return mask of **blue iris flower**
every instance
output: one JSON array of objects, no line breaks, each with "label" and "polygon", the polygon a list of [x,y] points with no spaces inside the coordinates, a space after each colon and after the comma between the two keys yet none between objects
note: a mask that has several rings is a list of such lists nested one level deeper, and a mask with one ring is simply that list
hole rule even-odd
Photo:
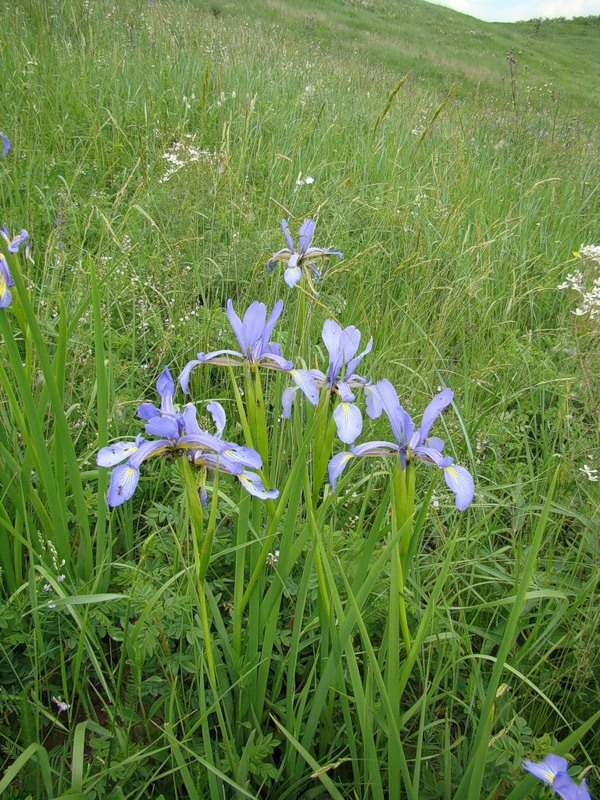
[{"label": "blue iris flower", "polygon": [[524,760],[522,765],[524,769],[528,771],[541,780],[550,785],[553,790],[564,800],[592,800],[584,779],[577,785],[567,773],[568,763],[565,758],[550,753],[540,762],[533,762],[528,759]]},{"label": "blue iris flower", "polygon": [[[113,507],[122,504],[132,497],[139,482],[141,464],[150,458],[160,455],[184,454],[197,468],[215,469],[235,476],[249,493],[262,499],[275,499],[279,493],[276,489],[266,490],[256,470],[262,469],[261,456],[252,448],[235,444],[221,439],[226,420],[224,409],[216,400],[206,405],[216,425],[216,435],[201,429],[196,418],[196,410],[193,404],[187,404],[181,413],[173,405],[175,386],[169,371],[166,366],[157,382],[157,389],[162,401],[158,409],[153,403],[144,403],[138,406],[137,415],[146,422],[145,429],[148,434],[160,437],[154,440],[146,440],[140,435],[134,441],[118,442],[103,448],[98,453],[97,460],[98,466],[113,467],[107,497],[108,504]],[[205,503],[206,495],[202,490],[201,498]]]},{"label": "blue iris flower", "polygon": [[293,368],[293,363],[282,357],[280,344],[270,341],[274,327],[283,310],[283,300],[278,300],[268,318],[266,306],[262,303],[255,301],[248,307],[242,321],[235,312],[232,301],[228,300],[226,313],[240,347],[240,351],[226,349],[203,353],[198,353],[196,358],[185,366],[179,377],[179,382],[184,392],[187,393],[191,371],[196,365],[204,363],[238,366],[245,362],[255,365],[260,365],[278,370],[289,370]]},{"label": "blue iris flower", "polygon": [[355,326],[343,328],[333,320],[327,320],[323,325],[322,336],[329,355],[329,365],[326,374],[317,369],[306,370],[298,369],[287,370],[297,386],[285,390],[282,396],[283,414],[284,418],[289,418],[295,394],[299,388],[314,406],[318,403],[320,389],[324,388],[339,396],[340,402],[334,410],[333,417],[336,424],[338,437],[346,444],[352,443],[360,435],[363,425],[362,415],[355,401],[353,389],[362,388],[366,395],[366,412],[372,419],[380,416],[382,407],[377,390],[367,379],[356,374],[361,360],[372,350],[373,338],[370,339],[364,351],[357,355],[360,344],[361,333]]},{"label": "blue iris flower", "polygon": [[[12,238],[11,237],[6,226],[0,226],[0,235],[6,242],[9,253],[14,254],[19,252],[20,245],[27,241],[29,238],[28,232],[23,228],[18,235]],[[25,254],[27,258],[29,255],[29,245],[27,243]]]},{"label": "blue iris flower", "polygon": [[1,156],[3,157],[7,155],[7,154],[11,148],[11,144],[9,139],[7,135],[0,131],[0,137],[2,140],[2,146],[3,144]]},{"label": "blue iris flower", "polygon": [[426,408],[419,428],[415,429],[415,423],[400,404],[398,396],[389,380],[385,379],[376,384],[377,393],[390,423],[395,442],[385,441],[373,441],[350,447],[350,452],[342,452],[335,455],[329,463],[329,477],[334,491],[337,480],[351,459],[360,456],[399,456],[403,470],[409,461],[416,460],[444,469],[445,482],[455,495],[456,505],[459,510],[465,510],[473,500],[474,492],[474,483],[471,474],[463,467],[454,464],[452,457],[443,455],[444,442],[437,437],[430,437],[429,432],[436,419],[451,402],[453,398],[453,392],[447,388],[440,392]]},{"label": "blue iris flower", "polygon": [[328,259],[333,255],[341,259],[344,255],[338,249],[310,247],[317,222],[309,218],[302,223],[299,232],[298,248],[296,250],[286,219],[282,220],[282,227],[288,246],[273,254],[267,265],[268,272],[273,272],[278,262],[286,262],[286,267],[284,273],[284,279],[290,288],[294,287],[302,277],[303,266],[309,269],[314,275],[318,283],[322,280],[324,270],[320,272],[315,264]]},{"label": "blue iris flower", "polygon": [[14,286],[14,281],[12,277],[5,257],[0,253],[0,308],[8,307],[12,300],[12,294],[10,291],[10,287]]}]

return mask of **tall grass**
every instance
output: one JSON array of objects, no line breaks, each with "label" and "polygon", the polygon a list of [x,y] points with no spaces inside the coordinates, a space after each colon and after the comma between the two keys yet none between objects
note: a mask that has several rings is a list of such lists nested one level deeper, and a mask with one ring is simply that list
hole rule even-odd
[{"label": "tall grass", "polygon": [[[53,3],[2,8],[1,126],[13,147],[0,164],[3,223],[31,233],[33,261],[8,257],[16,284],[12,306],[0,310],[0,570],[0,750],[3,766],[0,791],[8,797],[469,798],[526,797],[534,783],[521,772],[521,758],[568,752],[582,769],[597,763],[598,529],[597,492],[581,467],[600,468],[597,417],[598,334],[596,324],[573,315],[571,297],[556,288],[579,263],[572,251],[598,238],[598,132],[569,119],[558,101],[528,105],[515,114],[508,89],[490,94],[453,80],[427,88],[412,73],[406,81],[351,50],[336,52],[300,14],[289,32],[276,27],[265,14],[232,17],[226,4]],[[108,475],[94,463],[99,447],[141,432],[135,413],[167,363],[175,374],[197,353],[236,345],[223,308],[230,297],[239,311],[258,298],[270,307],[281,296],[287,305],[274,337],[299,368],[327,365],[321,330],[326,318],[357,327],[375,342],[364,371],[393,381],[408,412],[418,415],[441,385],[454,388],[455,402],[435,428],[450,454],[476,476],[476,502],[461,516],[437,473],[418,464],[414,514],[401,515],[385,461],[355,459],[332,492],[323,472],[330,454],[348,448],[335,440],[324,404],[315,410],[298,396],[291,420],[281,420],[281,393],[292,382],[281,373],[245,373],[207,365],[195,368],[190,390],[201,416],[207,401],[218,399],[228,412],[227,438],[260,450],[265,481],[281,491],[274,503],[250,498],[224,473],[207,486],[209,509],[203,514],[177,465],[167,460],[146,463],[133,500],[111,511],[105,505]],[[283,283],[283,266],[268,276],[265,261],[285,244],[279,221],[289,218],[292,231],[309,215],[319,220],[314,244],[343,250],[314,298],[303,281],[293,292]],[[390,437],[383,421],[366,422],[362,440]],[[169,176],[169,152],[184,163]]]}]

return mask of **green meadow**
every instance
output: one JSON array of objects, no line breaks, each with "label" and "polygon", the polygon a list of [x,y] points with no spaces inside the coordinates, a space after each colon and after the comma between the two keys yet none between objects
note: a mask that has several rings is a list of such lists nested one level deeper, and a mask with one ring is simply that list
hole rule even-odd
[{"label": "green meadow", "polygon": [[[600,274],[600,232],[600,17],[490,24],[417,0],[82,0],[25,0],[0,7],[0,128],[12,145],[0,161],[0,271],[0,353],[0,795],[8,800],[170,800],[174,799],[522,800],[557,796],[521,766],[553,754],[568,758],[570,778],[600,793],[599,518]],[[280,299],[285,307],[269,335],[244,351],[226,304],[242,318],[252,302],[264,303],[268,315]],[[318,281],[298,234],[306,219],[317,222],[311,246],[344,254],[317,252]],[[334,367],[333,328],[352,339]],[[475,493],[462,503],[457,481],[468,469]],[[400,400],[370,414],[390,384]],[[162,444],[136,463],[140,437]],[[189,385],[186,395],[176,380],[190,360]],[[279,344],[284,368],[265,349],[268,340]],[[23,228],[30,236],[18,249],[10,244]],[[197,356],[242,349],[241,356]],[[433,397],[440,405],[420,422]],[[267,269],[274,252],[290,250]]]}]

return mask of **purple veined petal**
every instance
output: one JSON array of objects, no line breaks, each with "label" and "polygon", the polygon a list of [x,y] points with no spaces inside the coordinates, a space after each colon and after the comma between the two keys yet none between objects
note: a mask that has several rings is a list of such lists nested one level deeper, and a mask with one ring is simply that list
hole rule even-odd
[{"label": "purple veined petal", "polygon": [[466,468],[452,464],[447,466],[443,467],[445,480],[448,487],[455,495],[456,506],[458,510],[464,511],[472,502],[474,495],[474,483],[473,478]]},{"label": "purple veined petal", "polygon": [[445,445],[444,440],[438,437],[427,437],[424,443],[426,447],[434,449],[441,453]]},{"label": "purple veined petal", "polygon": [[325,269],[320,273],[315,264],[310,262],[306,263],[305,264],[310,270],[313,274],[317,283],[321,283],[323,279],[325,273]]},{"label": "purple veined petal", "polygon": [[304,394],[312,405],[317,405],[319,398],[319,390],[310,371],[301,369],[290,369],[288,373],[296,385]]},{"label": "purple veined petal", "polygon": [[0,136],[2,140],[3,146],[1,155],[2,157],[6,156],[10,149],[11,149],[11,145],[10,141],[8,137],[4,132],[0,131]]},{"label": "purple veined petal", "polygon": [[563,757],[552,754],[548,754],[541,762],[534,762],[526,758],[522,763],[523,768],[541,780],[552,785],[556,776],[559,772],[566,772],[568,768],[568,761]]},{"label": "purple veined petal", "polygon": [[284,235],[288,244],[289,249],[292,254],[295,250],[293,240],[290,233],[289,228],[287,221],[284,218],[281,223]]},{"label": "purple veined petal", "polygon": [[[220,349],[222,350],[212,351],[208,353],[198,353],[197,355],[198,363],[213,363],[227,366],[232,365],[234,366],[239,365],[239,362],[244,360],[244,355],[240,352],[229,349]],[[231,358],[225,358],[222,356],[232,356],[235,360],[232,361]]]},{"label": "purple veined petal", "polygon": [[284,390],[281,400],[282,402],[282,415],[284,419],[289,419],[291,415],[292,405],[299,387],[295,385],[294,387],[290,387]]},{"label": "purple veined petal", "polygon": [[292,264],[292,260],[297,262],[297,256],[292,256],[284,272],[284,279],[286,283],[290,288],[294,288],[295,286],[300,280],[302,276],[302,268],[295,263]]},{"label": "purple veined petal", "polygon": [[340,325],[333,320],[326,320],[323,326],[322,333],[322,338],[325,344],[329,357],[330,363],[340,360],[340,340],[342,333],[342,329]]},{"label": "purple veined petal", "polygon": [[275,304],[265,324],[261,335],[262,341],[262,349],[263,353],[266,351],[270,344],[271,337],[275,326],[284,308],[284,302],[280,299]]},{"label": "purple veined petal", "polygon": [[[216,434],[220,439],[226,423],[226,414],[222,405],[216,401],[211,401],[205,406],[211,415],[217,430]],[[186,432],[193,432],[189,431],[186,426]]]},{"label": "purple veined petal", "polygon": [[139,469],[141,463],[150,458],[164,453],[173,449],[173,442],[168,439],[161,439],[152,441],[140,440],[139,447],[129,458],[128,465],[135,469]]},{"label": "purple veined petal", "polygon": [[146,421],[148,421],[155,417],[160,416],[160,410],[152,403],[147,402],[141,404],[137,409],[136,413],[138,417]]},{"label": "purple veined petal", "polygon": [[176,416],[172,415],[162,415],[158,417],[154,417],[147,422],[145,426],[146,432],[151,435],[163,437],[172,440],[177,440],[180,435],[179,425]]},{"label": "purple veined petal", "polygon": [[436,395],[426,408],[424,412],[421,424],[417,432],[419,435],[419,444],[422,444],[428,436],[429,431],[434,422],[442,412],[452,401],[454,394],[451,389],[447,388]]},{"label": "purple veined petal", "polygon": [[376,440],[363,443],[356,446],[352,446],[351,450],[354,456],[387,456],[396,455],[399,450],[399,446],[395,443],[386,441]]},{"label": "purple veined petal", "polygon": [[275,269],[277,265],[277,260],[273,259],[268,260],[266,265],[268,273],[271,274]]},{"label": "purple veined petal", "polygon": [[309,247],[315,231],[316,222],[310,218],[307,218],[302,224],[299,231],[299,250],[301,254],[305,254]]},{"label": "purple veined petal", "polygon": [[385,378],[376,384],[376,388],[379,394],[383,409],[388,417],[393,433],[399,444],[407,444],[410,440],[412,436],[414,428],[414,423],[410,417],[400,404],[397,393],[390,381]]},{"label": "purple veined petal", "polygon": [[309,370],[309,371],[314,380],[316,384],[319,388],[325,385],[327,379],[325,374],[321,371],[317,369],[313,368]]},{"label": "purple veined petal", "polygon": [[359,330],[354,326],[349,326],[342,330],[340,338],[340,347],[342,354],[343,363],[346,365],[354,358],[360,344],[361,334]]},{"label": "purple veined petal", "polygon": [[116,442],[100,449],[97,455],[96,463],[102,467],[112,467],[129,458],[132,454],[138,450],[139,446],[137,441],[128,441],[124,442]]},{"label": "purple veined petal", "polygon": [[339,439],[346,444],[351,444],[356,440],[362,431],[363,425],[362,415],[359,409],[355,404],[348,402],[341,402],[335,409],[333,413],[333,418],[335,422]]},{"label": "purple veined petal", "polygon": [[340,452],[333,456],[329,462],[328,467],[329,480],[334,492],[336,489],[336,484],[338,479],[348,464],[350,460],[354,458],[355,454],[351,452]]},{"label": "purple veined petal", "polygon": [[[263,364],[264,366],[283,371],[290,371],[294,366],[292,362],[284,358],[278,354],[268,352],[264,352],[261,356],[259,362]],[[264,361],[271,361],[271,364],[264,364]]]},{"label": "purple veined petal", "polygon": [[260,469],[262,466],[262,460],[260,454],[255,450],[248,446],[242,446],[232,443],[225,442],[226,446],[220,451],[220,455],[226,459],[229,463],[238,464],[253,469]]},{"label": "purple veined petal", "polygon": [[107,496],[108,506],[115,507],[127,501],[133,495],[138,484],[140,476],[139,469],[131,466],[127,463],[116,467],[112,470]]},{"label": "purple veined petal", "polygon": [[199,497],[201,505],[203,508],[207,508],[208,504],[208,500],[207,493],[205,486],[201,486],[199,490]]},{"label": "purple veined petal", "polygon": [[378,391],[375,385],[370,384],[368,385],[364,385],[364,390],[366,398],[366,414],[372,419],[378,419],[381,415],[383,408],[382,402]]},{"label": "purple veined petal", "polygon": [[14,285],[14,280],[13,280],[6,260],[2,254],[0,254],[0,308],[4,308],[10,305],[12,298],[12,294],[10,291],[9,287]]},{"label": "purple veined petal", "polygon": [[183,422],[183,426],[185,431],[185,435],[193,435],[202,433],[197,420],[197,414],[196,407],[191,403],[187,403],[181,415],[181,419]]},{"label": "purple veined petal", "polygon": [[348,377],[353,375],[362,360],[365,356],[371,352],[373,344],[373,338],[371,337],[364,351],[354,358],[347,362],[346,374]]},{"label": "purple veined petal", "polygon": [[256,355],[254,351],[262,336],[266,322],[266,307],[264,303],[255,300],[248,308],[245,313],[242,325],[243,331],[244,344],[241,349],[246,354]]},{"label": "purple veined petal", "polygon": [[558,772],[552,784],[552,789],[564,800],[591,800],[591,798],[584,779],[578,786],[566,772]]},{"label": "purple veined petal", "polygon": [[279,491],[275,489],[266,490],[259,475],[253,472],[247,471],[243,471],[237,476],[242,486],[252,495],[262,499],[276,499],[279,495]]}]

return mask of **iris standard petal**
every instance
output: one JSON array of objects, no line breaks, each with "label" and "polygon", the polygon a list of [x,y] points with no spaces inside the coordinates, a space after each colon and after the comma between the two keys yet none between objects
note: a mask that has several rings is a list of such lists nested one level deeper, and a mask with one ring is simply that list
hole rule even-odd
[{"label": "iris standard petal", "polygon": [[333,413],[333,418],[337,428],[337,434],[341,441],[347,444],[353,443],[360,434],[363,426],[362,416],[358,406],[349,402],[341,402],[335,409]]},{"label": "iris standard petal", "polygon": [[203,363],[200,359],[196,359],[187,363],[178,377],[178,381],[184,393],[187,394],[190,377],[192,369],[197,365]]},{"label": "iris standard petal", "polygon": [[344,381],[337,381],[335,385],[335,389],[341,401],[346,402],[354,402],[355,397],[348,383]]},{"label": "iris standard petal", "polygon": [[299,250],[303,255],[308,250],[316,227],[316,222],[310,218],[307,218],[302,224],[299,231]]},{"label": "iris standard petal", "polygon": [[273,271],[277,265],[277,261],[284,261],[287,263],[289,259],[294,252],[293,246],[292,248],[283,248],[275,253],[273,253],[271,258],[267,264],[269,272]]},{"label": "iris standard petal", "polygon": [[334,255],[341,259],[343,258],[343,253],[339,249],[329,248],[325,248],[309,247],[305,253],[305,259],[314,258],[322,258],[329,257],[332,255]]},{"label": "iris standard petal", "polygon": [[430,429],[437,418],[442,412],[452,401],[454,394],[451,389],[446,388],[436,395],[426,408],[418,431],[420,439],[419,444],[423,443],[427,437]]},{"label": "iris standard petal", "polygon": [[292,253],[295,249],[294,246],[293,239],[292,239],[287,221],[283,218],[281,225],[289,248]]},{"label": "iris standard petal", "polygon": [[[226,423],[226,415],[223,407],[218,401],[212,401],[206,404],[207,409],[211,415],[217,430],[217,436],[221,437],[223,431]],[[186,432],[190,433],[194,431],[189,431],[186,425]]]},{"label": "iris standard petal", "polygon": [[271,337],[275,326],[284,308],[284,302],[280,299],[275,304],[263,328],[261,337],[262,339],[263,353],[269,346]]},{"label": "iris standard petal", "polygon": [[353,358],[347,362],[346,374],[348,377],[354,374],[359,365],[362,360],[367,354],[371,352],[373,344],[373,338],[371,337],[364,351],[354,358]]},{"label": "iris standard petal", "polygon": [[154,417],[147,422],[145,426],[146,433],[167,438],[171,440],[177,440],[181,434],[176,416],[170,415],[162,415],[158,417]]},{"label": "iris standard petal", "polygon": [[244,471],[237,476],[243,487],[252,495],[262,499],[276,499],[279,495],[279,491],[275,489],[266,490],[259,475],[255,473],[247,471]]},{"label": "iris standard petal", "polygon": [[[302,272],[301,268],[296,264],[292,265],[292,267],[289,263],[284,272],[284,279],[286,283],[290,288],[294,288],[297,283],[298,283],[302,276]],[[290,262],[293,261],[291,257]]]},{"label": "iris standard petal", "polygon": [[187,403],[181,415],[181,419],[183,422],[183,426],[186,434],[195,435],[202,433],[197,420],[197,414],[196,407],[191,403]]},{"label": "iris standard petal", "polygon": [[552,784],[552,789],[564,800],[592,800],[586,785],[585,780],[580,784],[576,784],[570,776],[565,772],[558,772]]},{"label": "iris standard petal", "polygon": [[99,450],[96,461],[99,467],[112,467],[129,458],[132,454],[138,450],[140,444],[136,441],[116,442]]},{"label": "iris standard petal", "polygon": [[318,388],[310,371],[299,369],[291,369],[288,372],[294,382],[307,398],[312,405],[317,405],[319,398],[319,392]]},{"label": "iris standard petal", "polygon": [[130,499],[138,485],[140,476],[139,469],[133,467],[127,464],[115,467],[112,471],[108,490],[107,499],[109,506],[114,507],[119,505]]},{"label": "iris standard petal", "polygon": [[411,437],[414,429],[414,423],[410,417],[400,404],[397,393],[390,381],[386,379],[384,379],[375,384],[382,403],[383,409],[388,417],[392,428],[392,432],[400,445],[407,444]]},{"label": "iris standard petal", "polygon": [[437,437],[427,437],[424,443],[427,447],[432,448],[436,450],[441,453],[444,447],[444,442],[441,438]]},{"label": "iris standard petal", "polygon": [[330,363],[339,359],[340,355],[340,338],[342,334],[342,329],[340,325],[333,320],[326,320],[323,326],[322,333],[322,337],[329,355]]},{"label": "iris standard petal", "polygon": [[160,410],[152,403],[147,402],[141,404],[138,407],[136,413],[138,417],[146,421],[148,421],[155,417],[160,416]]},{"label": "iris standard petal", "polygon": [[10,141],[8,137],[5,133],[0,131],[0,136],[2,140],[3,145],[2,154],[1,152],[2,157],[6,156],[10,149],[11,149],[11,145]]},{"label": "iris standard petal", "polygon": [[356,353],[360,344],[361,334],[359,330],[354,326],[349,326],[342,330],[340,338],[340,348],[342,352],[343,363],[346,365],[352,360]]},{"label": "iris standard petal", "polygon": [[531,773],[541,780],[551,785],[559,772],[566,772],[568,768],[568,762],[566,758],[552,754],[548,754],[541,762],[534,762],[528,759],[522,762],[522,768]]},{"label": "iris standard petal", "polygon": [[333,456],[328,465],[328,470],[329,478],[333,491],[335,491],[337,481],[340,476],[348,464],[350,460],[354,458],[355,454],[351,452],[342,452]]},{"label": "iris standard petal", "polygon": [[264,303],[255,300],[248,308],[244,316],[243,325],[244,344],[241,349],[245,354],[254,355],[254,349],[261,338],[266,324],[266,307]]},{"label": "iris standard petal", "polygon": [[[238,342],[242,351],[245,350],[243,325],[235,310],[231,299],[228,299],[226,306],[226,314]],[[200,357],[199,353],[198,357]]]},{"label": "iris standard petal", "polygon": [[473,478],[467,469],[457,465],[452,464],[443,467],[445,480],[448,487],[455,495],[456,506],[458,510],[464,511],[472,502],[474,495],[474,483]]}]

